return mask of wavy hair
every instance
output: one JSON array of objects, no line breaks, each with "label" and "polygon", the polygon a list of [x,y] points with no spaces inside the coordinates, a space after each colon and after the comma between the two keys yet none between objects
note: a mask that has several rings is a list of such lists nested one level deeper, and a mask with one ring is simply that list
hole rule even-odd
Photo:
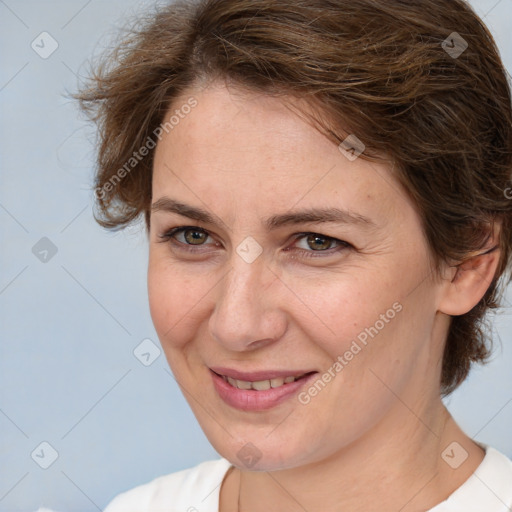
[{"label": "wavy hair", "polygon": [[449,394],[465,379],[473,362],[484,362],[490,354],[490,340],[484,324],[486,311],[498,307],[500,285],[508,284],[512,241],[512,202],[507,195],[512,167],[512,116],[511,95],[506,73],[490,32],[464,0],[199,0],[176,2],[154,10],[123,33],[118,45],[95,65],[87,82],[76,96],[89,117],[97,123],[100,135],[96,179],[97,219],[105,228],[121,228],[143,214],[149,227],[153,150],[143,158],[130,160],[157,130],[174,99],[196,83],[218,79],[265,94],[302,98],[323,113],[318,121],[326,135],[339,144],[351,132],[367,146],[362,158],[375,158],[381,154],[394,163],[394,173],[408,192],[422,219],[424,232],[437,268],[440,262],[462,262],[485,248],[491,227],[499,220],[501,228],[497,246],[501,250],[499,268],[483,299],[469,312],[452,318],[444,354],[441,385],[443,394]]}]

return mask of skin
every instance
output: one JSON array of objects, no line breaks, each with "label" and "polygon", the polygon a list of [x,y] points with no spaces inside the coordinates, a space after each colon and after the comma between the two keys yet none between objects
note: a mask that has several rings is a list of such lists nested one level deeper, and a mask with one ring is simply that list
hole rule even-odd
[{"label": "skin", "polygon": [[[391,164],[349,159],[282,100],[215,83],[190,89],[174,102],[171,111],[194,95],[198,105],[158,142],[154,159],[153,205],[164,196],[204,210],[220,220],[212,225],[158,208],[151,213],[148,283],[151,314],[170,367],[201,426],[214,448],[235,466],[222,481],[220,511],[236,511],[239,491],[243,510],[258,511],[417,511],[429,509],[445,499],[471,475],[483,458],[484,452],[459,429],[441,402],[439,388],[442,353],[451,316],[469,311],[485,293],[497,266],[499,252],[478,256],[459,266],[445,266],[439,276],[433,272],[419,213],[392,173]],[[371,326],[397,302],[402,309],[306,406],[293,398],[265,412],[239,411],[224,403],[213,388],[209,366],[224,366],[245,371],[274,369],[327,371],[364,329]],[[372,224],[302,223],[268,231],[263,222],[268,216],[314,207],[336,207],[368,218]],[[440,455],[451,442],[457,442],[469,455],[461,466],[453,470]],[[257,240],[263,251],[252,263],[245,262],[235,250],[248,235]],[[184,233],[162,238],[171,228],[194,225],[208,232],[197,246]],[[249,470],[236,454],[248,442],[258,448],[262,458]],[[324,253],[297,233],[315,233],[351,244],[329,242]]]}]

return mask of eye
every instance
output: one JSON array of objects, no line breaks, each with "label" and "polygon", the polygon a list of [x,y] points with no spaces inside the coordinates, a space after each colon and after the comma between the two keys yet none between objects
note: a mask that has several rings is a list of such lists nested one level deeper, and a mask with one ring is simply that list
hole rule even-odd
[{"label": "eye", "polygon": [[[301,257],[314,257],[329,256],[348,248],[352,247],[349,243],[338,239],[317,233],[296,233],[293,245],[285,249],[286,252],[299,252]],[[203,251],[198,247],[212,245],[206,241],[211,237],[207,231],[202,228],[195,226],[181,226],[169,230],[159,236],[161,242],[170,242],[180,250],[199,253]],[[219,242],[214,242],[213,246],[219,246]],[[299,244],[303,244],[301,248]]]},{"label": "eye", "polygon": [[183,236],[184,240],[185,241],[181,243],[186,243],[192,245],[203,245],[206,240],[207,240],[209,235],[205,232],[201,230],[197,229],[182,229],[179,234]]},{"label": "eye", "polygon": [[210,238],[211,238],[207,231],[196,226],[184,226],[180,227],[174,228],[158,236],[162,242],[172,241],[173,243],[181,245],[184,250],[193,250],[193,246],[199,246],[210,245],[205,243]]},{"label": "eye", "polygon": [[330,237],[317,233],[300,233],[295,240],[295,247],[297,247],[297,241],[303,244],[303,245],[297,249],[302,252],[305,257],[316,257],[317,255],[311,253],[327,253],[328,256],[352,246],[347,242]]}]

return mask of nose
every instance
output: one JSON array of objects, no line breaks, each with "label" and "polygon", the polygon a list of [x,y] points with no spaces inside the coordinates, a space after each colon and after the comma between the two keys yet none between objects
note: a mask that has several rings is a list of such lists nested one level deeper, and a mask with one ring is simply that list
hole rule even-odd
[{"label": "nose", "polygon": [[235,253],[233,257],[230,269],[216,287],[217,292],[215,305],[209,320],[209,328],[212,338],[229,351],[238,352],[257,349],[273,343],[280,339],[286,331],[287,325],[286,313],[282,308],[281,299],[284,293],[279,288],[279,278],[266,265],[262,256],[252,263],[247,263]]}]

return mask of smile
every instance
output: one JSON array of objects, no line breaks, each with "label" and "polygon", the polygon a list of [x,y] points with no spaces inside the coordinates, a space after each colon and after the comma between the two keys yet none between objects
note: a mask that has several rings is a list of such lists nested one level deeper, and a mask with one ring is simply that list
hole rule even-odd
[{"label": "smile", "polygon": [[288,371],[243,373],[234,370],[214,368],[209,370],[212,376],[213,384],[218,396],[228,405],[236,409],[248,412],[256,412],[270,409],[279,405],[295,396],[318,372],[314,371]]},{"label": "smile", "polygon": [[225,375],[221,375],[222,378],[232,386],[242,390],[251,390],[262,391],[267,390],[271,388],[277,388],[283,386],[284,384],[288,384],[298,380],[304,377],[309,374],[308,373],[297,376],[281,377],[263,380],[255,381],[250,381],[240,380],[229,377]]}]

